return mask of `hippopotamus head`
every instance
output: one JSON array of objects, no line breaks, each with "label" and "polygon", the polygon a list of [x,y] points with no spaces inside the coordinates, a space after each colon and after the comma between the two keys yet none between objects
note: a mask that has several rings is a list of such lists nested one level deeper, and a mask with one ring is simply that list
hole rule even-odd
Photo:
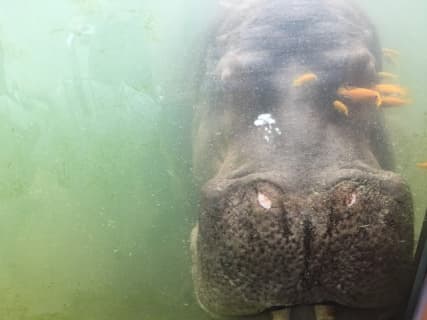
[{"label": "hippopotamus head", "polygon": [[193,274],[197,298],[205,309],[215,314],[228,315],[254,314],[272,308],[328,303],[355,308],[380,309],[395,306],[403,300],[407,291],[411,265],[412,241],[412,202],[407,183],[393,171],[393,160],[383,121],[381,108],[366,100],[347,102],[348,116],[333,107],[339,87],[371,88],[377,81],[377,74],[382,68],[380,45],[373,26],[363,13],[347,0],[256,0],[239,7],[228,6],[225,14],[217,26],[205,56],[206,68],[194,117],[194,173],[200,186],[201,196],[199,220],[192,233]]}]

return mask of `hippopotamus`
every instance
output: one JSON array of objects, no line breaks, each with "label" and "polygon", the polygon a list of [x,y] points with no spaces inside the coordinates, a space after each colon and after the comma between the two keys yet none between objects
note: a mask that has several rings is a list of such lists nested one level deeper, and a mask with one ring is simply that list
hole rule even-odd
[{"label": "hippopotamus", "polygon": [[[194,107],[193,126],[193,173],[200,192],[199,215],[191,236],[192,270],[196,297],[202,308],[215,316],[246,316],[281,310],[283,319],[299,319],[295,310],[311,308],[313,317],[323,313],[327,319],[391,319],[396,316],[408,293],[413,266],[413,208],[411,194],[407,183],[394,169],[392,144],[389,140],[381,107],[364,100],[342,101],[348,108],[346,115],[333,106],[340,88],[372,88],[378,81],[378,72],[382,70],[382,50],[375,26],[362,10],[348,0],[253,0],[237,3],[227,2],[214,25],[206,50],[198,100]],[[306,73],[310,81],[294,82]]]}]

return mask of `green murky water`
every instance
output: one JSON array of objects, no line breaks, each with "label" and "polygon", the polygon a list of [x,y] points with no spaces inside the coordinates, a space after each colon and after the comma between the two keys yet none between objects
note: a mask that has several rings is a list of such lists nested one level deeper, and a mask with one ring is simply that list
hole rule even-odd
[{"label": "green murky water", "polygon": [[380,0],[373,3],[366,0],[360,0],[361,5],[363,6],[377,27],[383,47],[397,49],[401,54],[395,66],[385,64],[384,69],[396,73],[399,77],[399,83],[408,88],[412,102],[407,108],[387,109],[385,113],[387,126],[392,137],[396,156],[396,171],[402,174],[410,184],[413,196],[416,216],[416,230],[417,236],[427,205],[427,171],[416,167],[415,163],[427,161],[427,108],[426,79],[424,70],[427,70],[427,42],[420,40],[425,38],[427,34],[427,22],[426,18],[427,2],[420,0],[407,1],[391,1]]},{"label": "green murky water", "polygon": [[[0,0],[0,139],[2,147],[0,153],[0,319],[10,320],[193,319],[208,319],[195,302],[191,285],[188,243],[189,232],[196,216],[196,195],[191,178],[191,115],[197,59],[206,36],[204,32],[215,6],[213,1],[182,0],[178,1],[116,1],[90,0],[26,2]],[[426,18],[427,4],[421,0],[408,2],[377,1],[361,1],[377,24],[385,47],[397,48],[401,53],[398,66],[389,69],[399,74],[401,83],[410,88],[413,105],[387,111],[387,119],[396,149],[397,170],[409,180],[414,196],[418,223],[427,205],[427,172],[415,167],[416,162],[427,161],[427,143],[425,77],[423,70],[427,70]]]}]

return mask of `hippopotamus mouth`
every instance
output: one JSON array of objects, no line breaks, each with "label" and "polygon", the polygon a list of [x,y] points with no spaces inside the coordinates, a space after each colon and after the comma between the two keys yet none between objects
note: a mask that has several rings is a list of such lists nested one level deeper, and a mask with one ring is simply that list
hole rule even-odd
[{"label": "hippopotamus mouth", "polygon": [[314,188],[303,193],[285,189],[279,172],[261,173],[206,185],[203,191],[202,209],[195,241],[195,279],[199,302],[210,312],[222,314],[251,314],[277,307],[331,302],[350,307],[380,308],[399,303],[404,293],[410,271],[412,241],[411,218],[407,213],[411,211],[411,198],[406,185],[399,176],[391,172],[368,172],[357,169],[343,169]]},{"label": "hippopotamus mouth", "polygon": [[[377,73],[382,67],[380,45],[372,24],[358,8],[343,0],[260,0],[251,2],[246,9],[231,10],[219,25],[207,52],[205,76],[194,118],[194,173],[201,190],[200,212],[198,222],[192,234],[193,276],[197,298],[203,308],[212,313],[223,315],[249,315],[272,309],[315,304],[333,304],[354,309],[385,310],[396,308],[406,298],[412,267],[413,230],[413,212],[411,194],[405,181],[393,171],[392,151],[384,125],[379,94],[371,89],[378,81]],[[342,92],[355,97],[353,101],[338,101]]]}]

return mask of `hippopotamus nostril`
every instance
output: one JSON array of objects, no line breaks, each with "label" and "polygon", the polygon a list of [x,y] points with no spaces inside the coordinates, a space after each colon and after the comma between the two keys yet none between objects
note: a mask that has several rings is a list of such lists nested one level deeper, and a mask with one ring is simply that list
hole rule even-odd
[{"label": "hippopotamus nostril", "polygon": [[259,202],[260,206],[267,210],[271,208],[271,204],[272,204],[271,200],[267,196],[260,192],[258,194],[257,200],[258,198],[258,204]]},{"label": "hippopotamus nostril", "polygon": [[357,198],[357,194],[354,192],[352,192],[347,199],[346,203],[347,205],[347,207],[349,207],[353,206],[356,202]]}]

